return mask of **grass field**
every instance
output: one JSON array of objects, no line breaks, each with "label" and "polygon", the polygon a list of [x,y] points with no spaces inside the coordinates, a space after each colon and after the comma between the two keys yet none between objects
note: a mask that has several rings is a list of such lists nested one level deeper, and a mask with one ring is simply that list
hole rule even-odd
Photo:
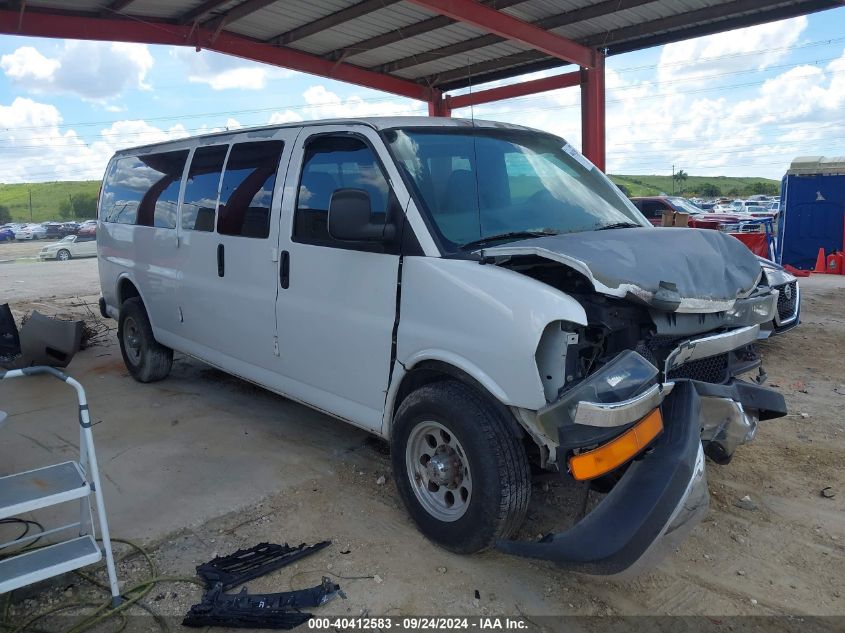
[{"label": "grass field", "polygon": [[[7,206],[11,211],[13,221],[30,221],[30,190],[32,195],[32,220],[36,222],[61,219],[59,213],[59,206],[62,200],[84,193],[96,196],[100,181],[59,181],[52,182],[13,184],[0,184],[0,206]],[[611,179],[618,185],[624,185],[630,196],[646,196],[672,192],[672,180],[670,176],[642,175],[635,176],[611,175]],[[740,196],[751,194],[754,183],[761,182],[779,186],[779,181],[757,178],[733,177],[710,177],[690,176],[683,185],[686,191],[692,191],[704,183],[710,183],[720,188],[723,195],[732,195],[731,191],[737,190]]]},{"label": "grass field", "polygon": [[60,219],[59,208],[61,201],[80,194],[85,193],[96,196],[100,185],[100,181],[60,181],[54,182],[12,184],[0,184],[0,206],[5,206],[10,209],[13,221],[30,221],[30,190],[32,195],[32,221],[37,222]]},{"label": "grass field", "polygon": [[[754,177],[726,177],[722,176],[714,177],[694,176],[690,175],[682,185],[675,183],[675,191],[679,194],[681,185],[685,192],[695,191],[702,185],[706,183],[714,185],[720,189],[722,195],[732,197],[741,197],[753,194],[752,186],[756,183],[762,183],[779,188],[780,181]],[[673,194],[672,176],[642,175],[631,176],[627,175],[609,175],[616,185],[624,185],[630,196],[651,196],[663,193]]]}]

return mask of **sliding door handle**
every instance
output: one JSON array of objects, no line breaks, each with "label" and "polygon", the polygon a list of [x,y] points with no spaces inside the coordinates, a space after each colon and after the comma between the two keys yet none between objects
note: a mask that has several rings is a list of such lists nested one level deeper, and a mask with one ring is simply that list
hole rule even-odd
[{"label": "sliding door handle", "polygon": [[281,255],[280,272],[280,283],[282,288],[286,290],[289,286],[290,278],[290,256],[288,251],[282,251]]},{"label": "sliding door handle", "polygon": [[224,244],[218,244],[217,251],[217,273],[220,278],[224,277],[225,273],[225,263]]}]

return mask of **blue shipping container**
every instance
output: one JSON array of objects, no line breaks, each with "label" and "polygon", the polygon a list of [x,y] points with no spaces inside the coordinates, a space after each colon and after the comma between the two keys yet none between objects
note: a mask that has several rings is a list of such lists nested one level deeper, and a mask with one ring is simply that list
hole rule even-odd
[{"label": "blue shipping container", "polygon": [[801,269],[812,270],[815,266],[819,248],[824,248],[826,255],[845,249],[845,160],[811,157],[796,159],[782,180],[778,235],[777,260],[783,265],[788,264]]}]

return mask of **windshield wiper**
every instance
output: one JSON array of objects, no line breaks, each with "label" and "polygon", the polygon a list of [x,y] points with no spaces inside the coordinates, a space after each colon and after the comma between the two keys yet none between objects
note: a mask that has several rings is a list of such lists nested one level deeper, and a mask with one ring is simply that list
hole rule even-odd
[{"label": "windshield wiper", "polygon": [[643,226],[635,223],[627,222],[620,222],[601,226],[595,229],[596,231],[605,230],[627,228],[640,228]]},{"label": "windshield wiper", "polygon": [[560,234],[558,230],[547,228],[534,230],[508,232],[484,237],[478,240],[469,242],[460,247],[463,250],[472,250],[479,247],[482,247],[492,242],[501,241],[523,239]]}]

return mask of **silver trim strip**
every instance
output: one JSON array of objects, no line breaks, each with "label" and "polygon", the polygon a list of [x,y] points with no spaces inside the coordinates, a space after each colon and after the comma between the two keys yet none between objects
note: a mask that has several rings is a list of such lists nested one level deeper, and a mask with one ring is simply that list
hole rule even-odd
[{"label": "silver trim strip", "polygon": [[574,417],[574,423],[597,427],[612,427],[621,426],[642,418],[659,405],[674,387],[673,381],[662,384],[656,384],[643,393],[630,399],[612,403],[601,403],[585,401],[578,402]]},{"label": "silver trim strip", "polygon": [[665,362],[665,376],[672,370],[688,362],[709,357],[736,349],[752,343],[757,340],[760,325],[753,325],[706,337],[688,340],[677,347],[670,353]]},{"label": "silver trim strip", "polygon": [[[791,317],[783,320],[780,320],[779,312],[776,307],[774,315],[774,321],[776,326],[779,327],[791,324],[797,319],[800,308],[800,285],[796,280],[795,284],[796,292],[795,308]],[[782,285],[788,285],[787,283]]]}]

